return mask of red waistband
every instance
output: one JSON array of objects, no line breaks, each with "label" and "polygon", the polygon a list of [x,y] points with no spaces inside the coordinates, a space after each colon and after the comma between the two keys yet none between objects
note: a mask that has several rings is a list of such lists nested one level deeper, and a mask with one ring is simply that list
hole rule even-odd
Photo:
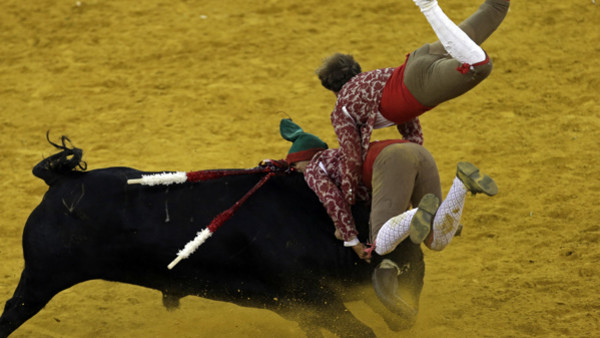
[{"label": "red waistband", "polygon": [[433,107],[424,106],[419,102],[417,100],[408,89],[403,81],[405,66],[409,56],[408,54],[405,63],[401,66],[395,69],[384,87],[379,109],[380,113],[388,120],[397,124],[402,124],[416,117],[433,108]]}]

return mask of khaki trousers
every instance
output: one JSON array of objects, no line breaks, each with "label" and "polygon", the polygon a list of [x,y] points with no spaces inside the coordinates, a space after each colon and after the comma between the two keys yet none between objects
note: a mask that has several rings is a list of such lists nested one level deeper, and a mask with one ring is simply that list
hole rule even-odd
[{"label": "khaki trousers", "polygon": [[372,183],[372,200],[370,222],[370,239],[373,244],[379,230],[385,222],[407,210],[412,206],[417,206],[423,196],[428,193],[434,193],[441,201],[441,185],[437,166],[434,159],[427,149],[415,143],[399,143],[390,145],[384,148],[374,161]]}]

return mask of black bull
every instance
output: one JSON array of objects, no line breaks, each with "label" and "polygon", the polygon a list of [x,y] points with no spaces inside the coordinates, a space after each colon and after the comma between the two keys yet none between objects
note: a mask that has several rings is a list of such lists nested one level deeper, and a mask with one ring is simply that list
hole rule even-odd
[{"label": "black bull", "polygon": [[[49,169],[41,165],[53,157],[41,162],[33,171],[50,185],[42,201],[29,216],[23,232],[24,269],[13,297],[7,301],[0,322],[0,337],[7,336],[44,307],[54,295],[74,285],[88,280],[97,279],[134,284],[159,290],[163,293],[163,302],[167,308],[177,306],[181,297],[191,295],[274,311],[286,318],[296,320],[308,334],[317,334],[320,326],[342,336],[373,336],[373,331],[347,311],[343,302],[360,297],[386,320],[391,329],[397,330],[409,327],[414,323],[416,312],[404,312],[394,307],[395,299],[378,299],[371,288],[358,288],[369,284],[373,269],[383,259],[375,254],[371,264],[360,261],[352,250],[344,247],[333,235],[334,226],[314,193],[306,185],[301,174],[276,175],[250,197],[245,204],[194,253],[171,270],[166,267],[175,257],[177,252],[218,214],[231,206],[257,183],[264,174],[246,174],[193,183],[151,187],[127,184],[127,179],[136,178],[148,173],[129,168],[115,167],[88,171]],[[384,256],[396,262],[404,271],[388,285],[398,284],[398,293],[416,310],[423,283],[424,266],[421,248],[405,240],[394,253]],[[353,210],[361,234],[368,234],[368,205],[356,205]]]}]

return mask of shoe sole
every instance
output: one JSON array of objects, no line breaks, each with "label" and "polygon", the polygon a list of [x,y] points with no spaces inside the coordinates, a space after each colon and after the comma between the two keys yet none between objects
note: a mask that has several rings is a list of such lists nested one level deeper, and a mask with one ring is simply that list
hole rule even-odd
[{"label": "shoe sole", "polygon": [[410,230],[410,239],[415,244],[421,244],[429,234],[431,230],[432,222],[440,204],[439,198],[432,194],[427,194],[421,199],[417,210],[411,221]]},{"label": "shoe sole", "polygon": [[489,196],[493,196],[497,194],[498,188],[494,180],[489,176],[485,174],[481,173],[477,167],[471,163],[467,162],[459,162],[457,166],[457,176],[473,194],[479,193],[483,193]]}]

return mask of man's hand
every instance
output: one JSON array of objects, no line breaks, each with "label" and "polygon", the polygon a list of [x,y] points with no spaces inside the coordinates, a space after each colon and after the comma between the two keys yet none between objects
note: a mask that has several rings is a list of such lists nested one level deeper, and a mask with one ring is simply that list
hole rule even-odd
[{"label": "man's hand", "polygon": [[372,262],[370,260],[370,253],[366,251],[366,247],[361,243],[358,244],[352,247],[355,252],[359,257],[361,259],[368,263]]},{"label": "man's hand", "polygon": [[344,241],[343,237],[341,233],[337,228],[334,233],[334,236],[339,240]]}]

